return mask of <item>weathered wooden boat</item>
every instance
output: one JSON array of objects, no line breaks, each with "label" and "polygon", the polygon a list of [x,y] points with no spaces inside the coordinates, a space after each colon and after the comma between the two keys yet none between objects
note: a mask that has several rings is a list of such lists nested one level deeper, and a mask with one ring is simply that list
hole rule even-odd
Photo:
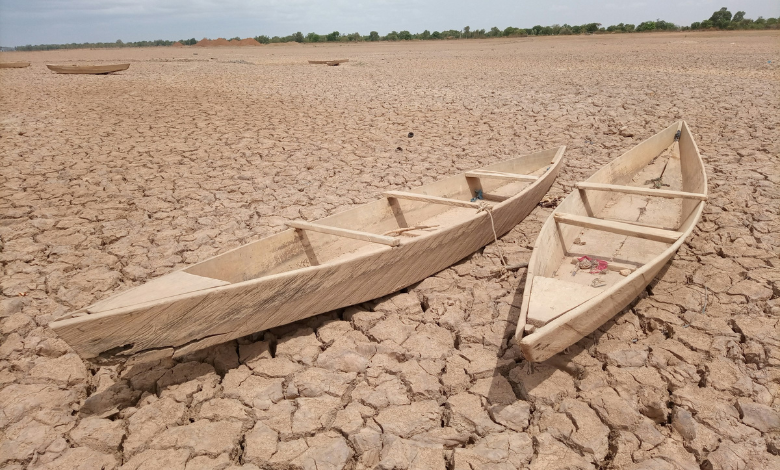
[{"label": "weathered wooden boat", "polygon": [[707,198],[707,180],[703,164],[690,130],[685,122],[680,121],[641,143],[596,172],[586,182],[575,183],[575,189],[560,204],[542,227],[529,262],[520,315],[515,336],[527,360],[535,362],[542,361],[572,345],[595,330],[635,300],[672,257],[692,231],[700,218]]},{"label": "weathered wooden boat", "polygon": [[127,70],[131,64],[128,63],[121,64],[91,65],[45,65],[51,70],[60,74],[109,74],[121,71]]},{"label": "weathered wooden boat", "polygon": [[[139,355],[136,360],[183,355],[195,350],[318,314],[388,295],[421,280],[457,262],[513,228],[530,213],[550,187],[560,169],[565,146],[509,160],[416,188],[408,192],[387,191],[382,199],[313,222],[291,221],[287,225],[292,228],[246,245],[113,296],[50,323],[51,328],[84,358],[106,358]],[[481,195],[483,200],[472,201],[473,196]]]},{"label": "weathered wooden boat", "polygon": [[0,68],[25,68],[30,66],[30,62],[7,62],[3,63],[0,63]]},{"label": "weathered wooden boat", "polygon": [[309,60],[308,63],[311,64],[323,64],[331,66],[338,66],[339,64],[349,62],[349,59],[338,59],[334,60]]}]

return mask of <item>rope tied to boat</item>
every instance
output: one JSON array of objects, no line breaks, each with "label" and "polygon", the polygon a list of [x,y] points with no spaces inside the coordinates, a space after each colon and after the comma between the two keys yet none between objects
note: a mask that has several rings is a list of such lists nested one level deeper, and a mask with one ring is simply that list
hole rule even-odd
[{"label": "rope tied to boat", "polygon": [[[492,231],[494,236],[494,241],[499,254],[499,258],[502,265],[500,269],[502,274],[508,270],[508,266],[502,249],[498,242],[497,232],[495,228],[493,215],[492,212],[492,206],[481,199],[478,204],[478,208],[477,213],[483,212],[483,211],[487,213],[490,219]],[[478,196],[481,196],[481,191],[478,191]]]}]

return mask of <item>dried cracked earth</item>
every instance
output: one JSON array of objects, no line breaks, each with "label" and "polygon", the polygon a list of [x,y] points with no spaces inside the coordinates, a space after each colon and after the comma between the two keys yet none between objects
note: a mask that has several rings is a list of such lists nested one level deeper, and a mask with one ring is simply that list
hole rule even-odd
[{"label": "dried cracked earth", "polygon": [[[205,49],[94,50],[4,54],[0,60],[32,60],[29,69],[0,70],[0,238],[2,306],[0,316],[0,469],[384,469],[780,469],[780,232],[779,35],[775,33],[659,34],[425,43]],[[180,360],[136,365],[98,366],[85,362],[46,326],[58,316],[155,277],[283,229],[285,220],[312,220],[379,197],[380,191],[418,186],[460,171],[549,147],[567,144],[566,164],[550,195],[560,195],[632,146],[682,117],[690,124],[706,164],[711,197],[695,233],[639,300],[589,337],[545,363],[529,367],[512,341],[525,272],[496,276],[497,252],[494,244],[403,292],[200,351]],[[513,264],[528,259],[538,230],[552,209],[541,207],[498,242]],[[113,76],[66,76],[49,73],[44,63],[130,61],[130,70]],[[306,65],[306,59],[350,58],[340,67]]]}]

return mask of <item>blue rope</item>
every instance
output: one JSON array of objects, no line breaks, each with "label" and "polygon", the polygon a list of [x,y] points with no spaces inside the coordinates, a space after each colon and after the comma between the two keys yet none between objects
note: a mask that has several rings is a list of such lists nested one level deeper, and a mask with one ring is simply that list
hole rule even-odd
[{"label": "blue rope", "polygon": [[476,191],[475,189],[475,197],[470,200],[470,202],[475,202],[478,200],[483,200],[483,192],[481,189],[477,189]]}]

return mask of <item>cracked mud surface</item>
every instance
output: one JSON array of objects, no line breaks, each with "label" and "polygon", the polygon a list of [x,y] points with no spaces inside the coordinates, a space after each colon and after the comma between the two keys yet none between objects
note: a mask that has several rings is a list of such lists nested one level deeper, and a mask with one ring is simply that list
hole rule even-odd
[{"label": "cracked mud surface", "polygon": [[[293,468],[318,469],[548,469],[559,468],[724,469],[780,467],[780,217],[778,33],[660,34],[345,46],[268,46],[259,48],[94,50],[12,54],[14,60],[31,60],[30,69],[0,70],[0,183],[0,290],[0,468],[157,469]],[[499,262],[494,244],[401,293],[200,351],[181,360],[131,366],[98,367],[84,362],[45,325],[54,318],[126,288],[280,230],[287,219],[313,220],[378,197],[382,190],[410,188],[465,170],[556,145],[568,145],[564,168],[550,194],[560,195],[629,148],[681,118],[688,121],[706,163],[711,198],[693,235],[637,303],[565,353],[529,370],[511,341],[522,295],[524,269],[503,277],[492,274]],[[499,241],[511,264],[527,261],[539,227],[553,209],[540,208]],[[129,71],[106,77],[53,75],[44,63],[130,61]],[[350,58],[340,67],[308,66],[306,59]]]}]

